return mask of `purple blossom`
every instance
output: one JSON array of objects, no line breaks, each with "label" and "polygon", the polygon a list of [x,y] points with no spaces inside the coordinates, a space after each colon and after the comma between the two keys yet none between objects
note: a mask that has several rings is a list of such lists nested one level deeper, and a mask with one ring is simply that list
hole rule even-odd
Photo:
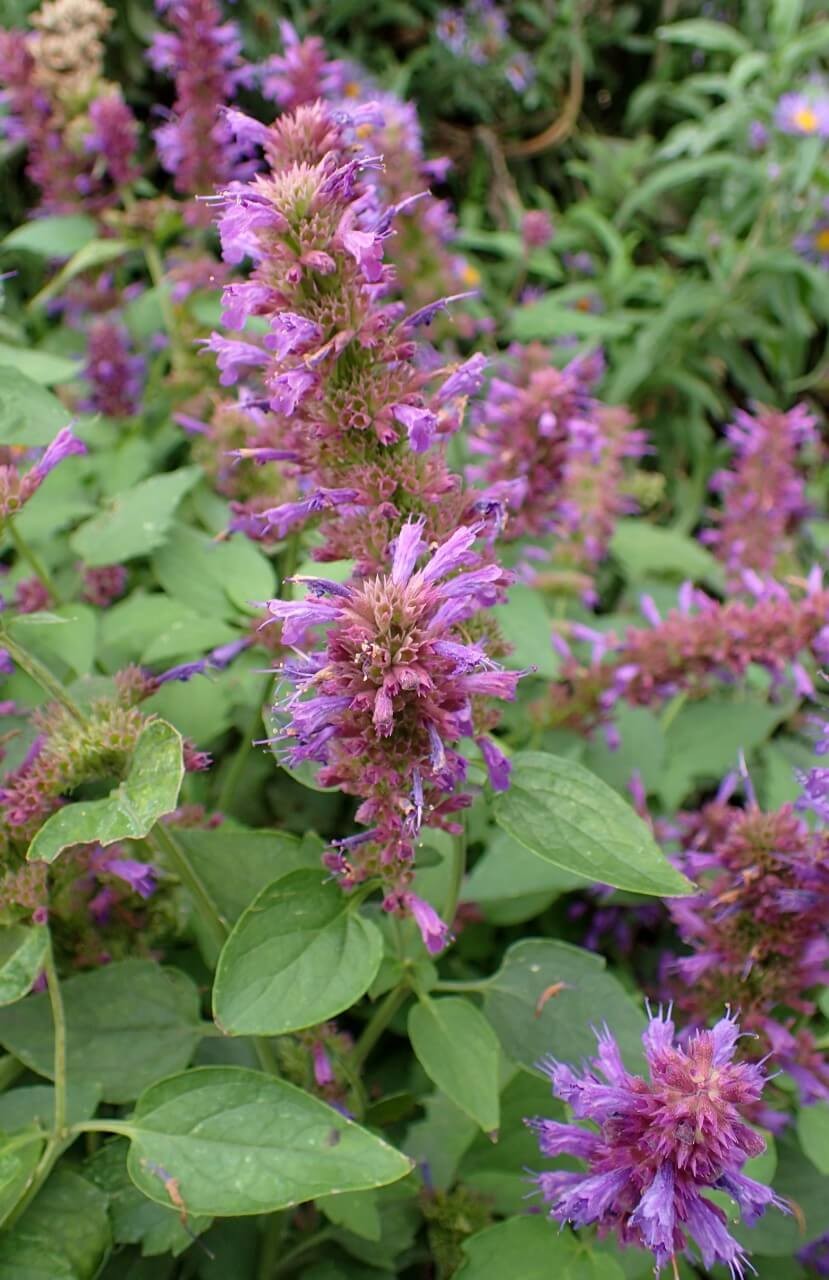
[{"label": "purple blossom", "polygon": [[450,930],[429,902],[412,893],[405,893],[404,898],[404,905],[413,918],[420,932],[424,944],[430,954],[439,954],[447,947],[451,939]]},{"label": "purple blossom", "polygon": [[782,95],[775,109],[774,122],[777,128],[786,133],[799,136],[815,136],[823,138],[829,137],[829,97],[824,94],[805,94],[801,92],[791,92]]},{"label": "purple blossom", "polygon": [[678,1048],[674,1042],[674,1023],[660,1012],[650,1017],[643,1041],[650,1079],[628,1073],[616,1042],[607,1028],[597,1035],[598,1053],[580,1072],[551,1058],[541,1065],[552,1081],[554,1094],[571,1108],[576,1119],[591,1121],[595,1129],[538,1118],[528,1122],[537,1134],[543,1156],[569,1155],[587,1162],[587,1172],[556,1171],[537,1174],[535,1181],[554,1218],[580,1228],[595,1223],[602,1235],[613,1230],[622,1244],[634,1244],[653,1251],[657,1272],[694,1241],[707,1268],[721,1262],[740,1280],[749,1264],[743,1246],[729,1233],[727,1215],[701,1194],[707,1188],[723,1190],[738,1203],[748,1224],[754,1223],[769,1205],[788,1211],[771,1189],[741,1173],[744,1162],[764,1150],[766,1142],[744,1120],[746,1109],[760,1100],[765,1078],[759,1065],[733,1061],[740,1028],[728,1013],[710,1030],[696,1031]]},{"label": "purple blossom", "polygon": [[46,448],[40,459],[36,462],[29,475],[36,475],[39,481],[43,480],[53,469],[69,456],[87,454],[87,446],[73,434],[71,428],[67,426],[61,429],[53,440]]},{"label": "purple blossom", "polygon": [[437,425],[437,417],[431,410],[407,404],[392,404],[391,411],[396,420],[406,428],[410,445],[414,453],[421,453],[428,450],[432,442]]},{"label": "purple blossom", "polygon": [[157,872],[153,866],[135,860],[123,858],[114,858],[102,864],[105,870],[128,883],[134,892],[146,900],[153,895],[157,886]]},{"label": "purple blossom", "polygon": [[261,348],[252,343],[237,339],[230,339],[214,331],[209,338],[202,340],[203,349],[215,353],[220,374],[219,382],[224,386],[234,385],[244,374],[247,369],[267,363],[268,355]]}]

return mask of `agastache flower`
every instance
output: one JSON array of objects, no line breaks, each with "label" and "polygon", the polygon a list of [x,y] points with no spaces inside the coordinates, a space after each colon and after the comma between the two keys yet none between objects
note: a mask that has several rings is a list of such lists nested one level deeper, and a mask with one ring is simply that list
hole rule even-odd
[{"label": "agastache flower", "polygon": [[138,412],[146,365],[142,356],[133,353],[129,335],[121,324],[109,317],[94,320],[90,327],[84,375],[89,387],[89,394],[83,402],[83,407],[93,412],[99,412],[110,418],[130,417]]},{"label": "agastache flower", "polygon": [[710,545],[729,570],[730,587],[738,590],[743,584],[746,569],[764,575],[773,574],[784,556],[791,551],[793,534],[808,511],[804,478],[798,466],[804,446],[817,442],[816,421],[803,404],[785,413],[759,405],[752,413],[739,411],[726,433],[733,450],[730,468],[717,471],[711,481],[711,488],[721,496],[722,507],[712,514],[717,527],[703,532],[700,539]]},{"label": "agastache flower", "polygon": [[[390,573],[346,585],[315,579],[306,581],[309,593],[304,600],[269,602],[270,617],[281,622],[283,644],[307,646],[308,634],[325,627],[325,650],[285,664],[282,675],[296,689],[276,709],[285,726],[277,738],[292,766],[308,760],[320,765],[320,782],[361,798],[356,820],[371,830],[341,843],[329,863],[347,885],[377,872],[388,886],[388,909],[414,910],[408,891],[408,869],[421,825],[451,827],[448,815],[468,802],[460,791],[467,765],[455,748],[461,738],[471,734],[489,699],[513,698],[519,675],[501,670],[465,634],[476,613],[499,600],[506,580],[500,567],[486,563],[473,547],[479,528],[461,527],[436,549],[420,569],[416,567],[426,551],[423,519],[405,523],[396,542]],[[502,756],[492,762],[501,782]],[[431,938],[441,931],[422,924]]]},{"label": "agastache flower", "polygon": [[635,1245],[653,1252],[657,1274],[694,1243],[706,1268],[722,1262],[735,1280],[742,1280],[750,1266],[744,1248],[728,1231],[728,1215],[702,1193],[709,1189],[722,1190],[737,1203],[747,1224],[752,1224],[772,1205],[788,1213],[788,1207],[766,1186],[741,1172],[746,1160],[763,1152],[766,1141],[745,1121],[746,1109],[760,1100],[766,1078],[760,1066],[734,1060],[739,1031],[737,1020],[728,1013],[710,1030],[695,1031],[680,1047],[675,1044],[675,1024],[661,1011],[649,1014],[649,1024],[642,1037],[650,1079],[627,1072],[615,1039],[607,1028],[597,1035],[598,1053],[580,1072],[551,1058],[540,1065],[552,1081],[553,1093],[572,1108],[575,1119],[593,1122],[590,1127],[538,1118],[529,1121],[545,1157],[570,1156],[586,1162],[586,1172],[563,1170],[539,1173],[534,1180],[554,1219],[580,1227],[596,1224],[602,1236],[613,1231],[622,1245]]},{"label": "agastache flower", "polygon": [[0,464],[0,519],[6,519],[16,514],[35,493],[49,473],[67,457],[87,453],[87,446],[74,435],[70,427],[63,427],[32,467],[23,475],[13,463]]}]

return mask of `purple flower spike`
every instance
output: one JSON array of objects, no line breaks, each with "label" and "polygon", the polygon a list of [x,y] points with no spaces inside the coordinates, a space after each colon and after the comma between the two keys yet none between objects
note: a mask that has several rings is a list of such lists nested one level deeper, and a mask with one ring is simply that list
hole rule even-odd
[{"label": "purple flower spike", "polygon": [[592,1122],[599,1131],[538,1119],[527,1121],[538,1134],[542,1155],[571,1155],[588,1163],[586,1172],[557,1171],[538,1174],[535,1181],[554,1219],[581,1227],[596,1223],[602,1235],[614,1230],[620,1242],[646,1248],[654,1254],[657,1274],[694,1241],[706,1267],[722,1262],[735,1280],[742,1280],[750,1266],[744,1249],[729,1232],[727,1215],[702,1194],[708,1188],[726,1191],[739,1205],[749,1225],[771,1205],[789,1211],[770,1189],[741,1173],[744,1162],[763,1151],[766,1142],[743,1119],[746,1109],[759,1101],[765,1080],[761,1066],[733,1060],[739,1031],[736,1019],[727,1014],[713,1029],[695,1032],[677,1048],[672,1020],[660,1011],[650,1017],[643,1041],[650,1079],[628,1074],[615,1040],[606,1027],[598,1036],[598,1054],[581,1072],[551,1059],[541,1065],[552,1081],[554,1094],[569,1104],[577,1118]]},{"label": "purple flower spike", "polygon": [[48,445],[43,454],[30,473],[36,475],[40,481],[66,458],[75,455],[83,455],[87,453],[87,446],[73,434],[72,429],[68,426],[61,429],[53,441]]}]

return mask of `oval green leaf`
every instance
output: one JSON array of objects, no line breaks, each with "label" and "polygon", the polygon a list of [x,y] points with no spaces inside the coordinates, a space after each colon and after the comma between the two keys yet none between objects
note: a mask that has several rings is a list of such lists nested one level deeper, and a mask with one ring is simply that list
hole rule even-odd
[{"label": "oval green leaf", "polygon": [[315,1025],[346,1009],[367,991],[379,968],[383,950],[382,937],[374,924],[361,916],[350,899],[319,870],[301,869],[282,877],[267,886],[238,920],[220,956],[214,990],[214,1012],[217,1023],[231,1035],[277,1035]]},{"label": "oval green leaf", "polygon": [[171,1204],[163,1179],[174,1178],[186,1212],[223,1216],[240,1216],[284,1209],[320,1196],[367,1189],[395,1182],[411,1171],[412,1161],[323,1102],[282,1080],[242,1068],[204,1067],[174,1076],[152,1086],[142,1095],[128,1124],[131,1148],[127,1164],[131,1178],[145,1195],[161,1204]]},{"label": "oval green leaf", "polygon": [[32,984],[43,968],[48,947],[48,929],[44,926],[28,927],[17,925],[0,931],[0,1005],[8,1005],[20,999],[30,991]]},{"label": "oval green leaf", "polygon": [[483,1014],[469,1000],[449,997],[416,1003],[409,1012],[408,1031],[414,1052],[430,1079],[460,1108],[488,1134],[496,1134],[499,1126],[499,1046],[497,1036]]},{"label": "oval green leaf", "polygon": [[681,896],[694,892],[691,883],[671,866],[655,842],[649,830],[627,802],[600,779],[575,761],[539,752],[524,752],[514,756],[510,789],[495,799],[495,818],[500,826],[529,850],[562,869],[629,891],[661,896]]},{"label": "oval green leaf", "polygon": [[96,842],[105,846],[120,840],[145,837],[159,818],[176,807],[184,771],[181,735],[164,720],[153,720],[145,726],[138,739],[126,779],[103,800],[80,802],[67,805],[52,814],[33,839],[27,854],[27,860],[52,862],[63,850],[76,844]]}]

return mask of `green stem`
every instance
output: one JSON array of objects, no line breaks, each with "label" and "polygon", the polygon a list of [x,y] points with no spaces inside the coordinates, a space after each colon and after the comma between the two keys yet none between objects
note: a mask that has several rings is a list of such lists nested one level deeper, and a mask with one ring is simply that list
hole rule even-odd
[{"label": "green stem", "polygon": [[0,626],[0,645],[6,649],[13,661],[37,683],[52,698],[57,701],[82,725],[86,725],[86,719],[78,706],[47,667],[13,639],[6,628]]},{"label": "green stem", "polygon": [[0,1225],[10,1225],[18,1219],[37,1195],[66,1146],[73,1140],[73,1134],[67,1127],[66,1032],[64,1007],[50,938],[45,960],[44,967],[53,1022],[54,1042],[53,1070],[54,1076],[54,1113],[52,1130],[39,1161],[20,1196]]},{"label": "green stem", "polygon": [[85,1133],[107,1133],[120,1135],[131,1138],[135,1133],[134,1127],[125,1122],[114,1119],[103,1119],[99,1120],[89,1119],[71,1126],[69,1133],[73,1136],[78,1136]]},{"label": "green stem", "polygon": [[142,247],[147,269],[157,294],[162,317],[170,340],[170,349],[173,368],[179,371],[186,365],[186,358],[181,346],[179,331],[165,277],[164,265],[157,245],[151,240],[142,241]]},{"label": "green stem", "polygon": [[286,1216],[284,1212],[274,1212],[266,1218],[262,1235],[257,1272],[257,1280],[270,1280],[277,1265],[279,1252],[286,1226]]},{"label": "green stem", "polygon": [[[230,932],[230,925],[221,912],[188,856],[169,828],[157,822],[148,838],[148,843],[159,851],[193,898],[200,917],[218,951],[222,949]],[[253,1044],[262,1069],[273,1076],[280,1076],[281,1072],[272,1047],[268,1039],[254,1036]]]},{"label": "green stem", "polygon": [[169,865],[192,896],[196,904],[203,922],[216,946],[221,950],[229,933],[229,926],[191,862],[187,854],[168,828],[157,822],[147,839],[163,856]]},{"label": "green stem", "polygon": [[48,592],[54,603],[59,604],[63,602],[52,575],[42,560],[23,537],[20,533],[14,520],[10,519],[6,524],[12,542],[19,556],[28,562],[36,575]]},{"label": "green stem", "polygon": [[307,1253],[325,1243],[335,1235],[335,1227],[325,1227],[286,1253],[280,1260],[272,1276],[277,1277],[283,1275],[292,1269],[295,1263]]},{"label": "green stem", "polygon": [[453,871],[443,915],[446,924],[450,929],[456,913],[461,892],[466,865],[466,828],[464,823],[462,832],[453,838],[452,858],[453,862]]},{"label": "green stem", "polygon": [[392,989],[376,1009],[366,1025],[349,1057],[349,1065],[356,1070],[362,1067],[367,1058],[407,996],[409,990],[407,985],[401,985]]},{"label": "green stem", "polygon": [[264,687],[262,699],[257,697],[251,718],[243,730],[242,739],[223,777],[217,801],[217,808],[220,813],[230,812],[234,794],[252,746],[252,741],[262,720],[262,709],[261,702],[267,694],[267,686]]},{"label": "green stem", "polygon": [[54,960],[53,946],[50,938],[46,954],[44,966],[54,1030],[54,1113],[53,1127],[54,1135],[61,1142],[65,1137],[67,1118],[66,1040],[66,1020],[59,980]]},{"label": "green stem", "polygon": [[437,981],[431,989],[435,993],[453,992],[462,992],[481,993],[485,988],[486,984],[486,980],[482,979],[477,981],[443,980]]}]

